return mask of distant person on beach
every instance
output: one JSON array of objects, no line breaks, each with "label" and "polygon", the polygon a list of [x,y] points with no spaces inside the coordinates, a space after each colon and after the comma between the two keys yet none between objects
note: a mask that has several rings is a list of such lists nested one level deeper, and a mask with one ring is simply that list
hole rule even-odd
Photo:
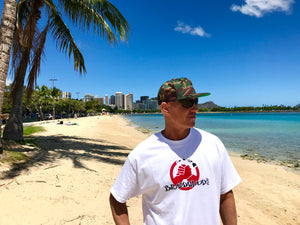
[{"label": "distant person on beach", "polygon": [[158,94],[158,102],[165,121],[165,129],[158,133],[152,135],[137,146],[129,155],[120,173],[111,189],[110,202],[113,217],[116,225],[129,224],[126,202],[129,198],[142,195],[143,220],[145,225],[220,225],[220,217],[224,225],[237,225],[237,216],[234,197],[232,189],[240,183],[241,179],[234,167],[222,142],[214,135],[194,127],[196,118],[198,97],[206,96],[211,93],[196,93],[190,80],[186,78],[177,78],[165,82],[160,88]]}]

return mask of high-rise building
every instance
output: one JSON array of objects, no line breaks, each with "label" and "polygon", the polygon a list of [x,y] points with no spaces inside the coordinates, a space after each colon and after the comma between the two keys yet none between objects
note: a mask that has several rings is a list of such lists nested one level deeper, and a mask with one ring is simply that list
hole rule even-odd
[{"label": "high-rise building", "polygon": [[90,101],[94,99],[94,96],[90,94],[85,94],[83,101],[84,102]]},{"label": "high-rise building", "polygon": [[136,101],[135,105],[135,109],[142,110],[158,110],[159,108],[159,107],[158,103],[157,98],[150,98],[152,99],[146,98],[149,96],[143,96],[140,98],[144,100],[143,101],[139,100]]},{"label": "high-rise building", "polygon": [[104,98],[102,97],[95,97],[94,100],[100,103],[98,104],[100,105],[104,105]]},{"label": "high-rise building", "polygon": [[124,106],[125,110],[131,110],[132,112],[133,108],[133,94],[131,93],[129,93],[125,95],[125,102]]},{"label": "high-rise building", "polygon": [[71,93],[69,92],[63,92],[62,94],[62,98],[65,99],[65,98],[70,99],[71,99]]},{"label": "high-rise building", "polygon": [[105,105],[109,105],[108,99],[108,95],[106,93],[105,98]]},{"label": "high-rise building", "polygon": [[109,101],[110,106],[111,105],[115,105],[116,104],[115,101],[115,96],[113,95],[111,95]]},{"label": "high-rise building", "polygon": [[115,93],[116,99],[116,103],[115,103],[118,109],[124,109],[124,105],[123,96],[122,92],[117,92]]},{"label": "high-rise building", "polygon": [[159,105],[158,104],[158,100],[154,98],[152,98],[151,100],[150,98],[149,106],[150,110],[156,110],[160,109]]},{"label": "high-rise building", "polygon": [[145,101],[149,99],[149,96],[141,96],[140,98],[141,102]]}]

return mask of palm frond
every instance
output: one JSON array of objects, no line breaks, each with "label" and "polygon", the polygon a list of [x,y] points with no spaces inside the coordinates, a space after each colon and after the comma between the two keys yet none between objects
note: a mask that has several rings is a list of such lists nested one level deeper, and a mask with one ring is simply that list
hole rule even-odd
[{"label": "palm frond", "polygon": [[86,73],[86,69],[84,64],[84,60],[82,54],[76,44],[73,38],[69,29],[65,23],[63,21],[60,14],[57,10],[53,10],[53,6],[55,8],[54,4],[53,4],[52,0],[48,0],[49,4],[51,4],[51,7],[49,9],[50,16],[49,14],[50,21],[49,28],[53,37],[56,41],[57,46],[59,49],[61,51],[68,55],[69,59],[73,54],[74,65],[74,69],[80,73],[80,74],[85,73]]},{"label": "palm frond", "polygon": [[115,6],[109,2],[105,0],[93,0],[96,2],[95,7],[96,8],[98,12],[100,12],[104,11],[105,19],[107,18],[108,20],[114,28],[119,33],[121,41],[122,40],[126,40],[127,43],[128,41],[128,36],[130,32],[130,26],[129,24],[123,16]]},{"label": "palm frond", "polygon": [[[31,58],[31,52],[33,48],[37,43],[38,37],[39,32],[37,27],[37,23],[40,18],[40,9],[44,3],[40,0],[36,0],[34,1],[30,1],[30,9],[26,7],[26,3],[25,1],[20,4],[21,9],[18,12],[17,30],[16,34],[19,35],[15,41],[20,43],[15,43],[15,47],[21,47],[20,50],[16,50],[15,55],[16,59],[18,59],[15,70],[14,80],[12,84],[12,96],[16,95],[16,94],[20,87],[24,85],[24,80],[28,65],[30,64]],[[24,27],[23,26],[23,21],[26,21]]]},{"label": "palm frond", "polygon": [[74,24],[85,31],[89,31],[92,25],[94,33],[105,39],[109,41],[110,44],[117,43],[118,41],[116,34],[113,31],[110,26],[120,35],[120,39],[128,41],[128,36],[130,31],[130,27],[128,23],[122,15],[112,4],[105,0],[59,0],[64,10]]},{"label": "palm frond", "polygon": [[17,5],[17,10],[16,29],[14,30],[14,34],[12,46],[12,56],[11,65],[12,71],[11,69],[12,74],[16,74],[15,73],[20,64],[24,43],[23,42],[23,24],[22,22],[27,20],[29,13],[28,5],[24,1],[20,1]]},{"label": "palm frond", "polygon": [[31,66],[30,71],[28,76],[27,87],[27,97],[29,98],[31,95],[33,91],[36,84],[37,76],[39,75],[40,69],[40,64],[42,60],[42,56],[44,55],[44,48],[48,31],[49,25],[47,25],[44,30],[40,33],[37,40],[36,41],[37,43],[33,46],[35,46],[33,54],[33,58],[31,62]]}]

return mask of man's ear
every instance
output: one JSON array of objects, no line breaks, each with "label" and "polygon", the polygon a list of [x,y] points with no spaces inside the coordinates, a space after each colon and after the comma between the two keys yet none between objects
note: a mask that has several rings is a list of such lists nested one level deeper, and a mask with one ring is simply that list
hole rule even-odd
[{"label": "man's ear", "polygon": [[160,106],[162,113],[168,113],[169,111],[169,106],[166,102],[162,102]]}]

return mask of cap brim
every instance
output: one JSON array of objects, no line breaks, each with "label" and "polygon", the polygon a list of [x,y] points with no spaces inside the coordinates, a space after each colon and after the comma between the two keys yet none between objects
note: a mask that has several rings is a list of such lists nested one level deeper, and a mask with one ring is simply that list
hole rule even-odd
[{"label": "cap brim", "polygon": [[188,95],[187,95],[180,99],[194,98],[201,97],[202,97],[210,95],[210,93],[194,93],[196,94]]},{"label": "cap brim", "polygon": [[198,93],[194,95],[196,96],[194,97],[201,97],[208,96],[211,94],[209,93]]}]

